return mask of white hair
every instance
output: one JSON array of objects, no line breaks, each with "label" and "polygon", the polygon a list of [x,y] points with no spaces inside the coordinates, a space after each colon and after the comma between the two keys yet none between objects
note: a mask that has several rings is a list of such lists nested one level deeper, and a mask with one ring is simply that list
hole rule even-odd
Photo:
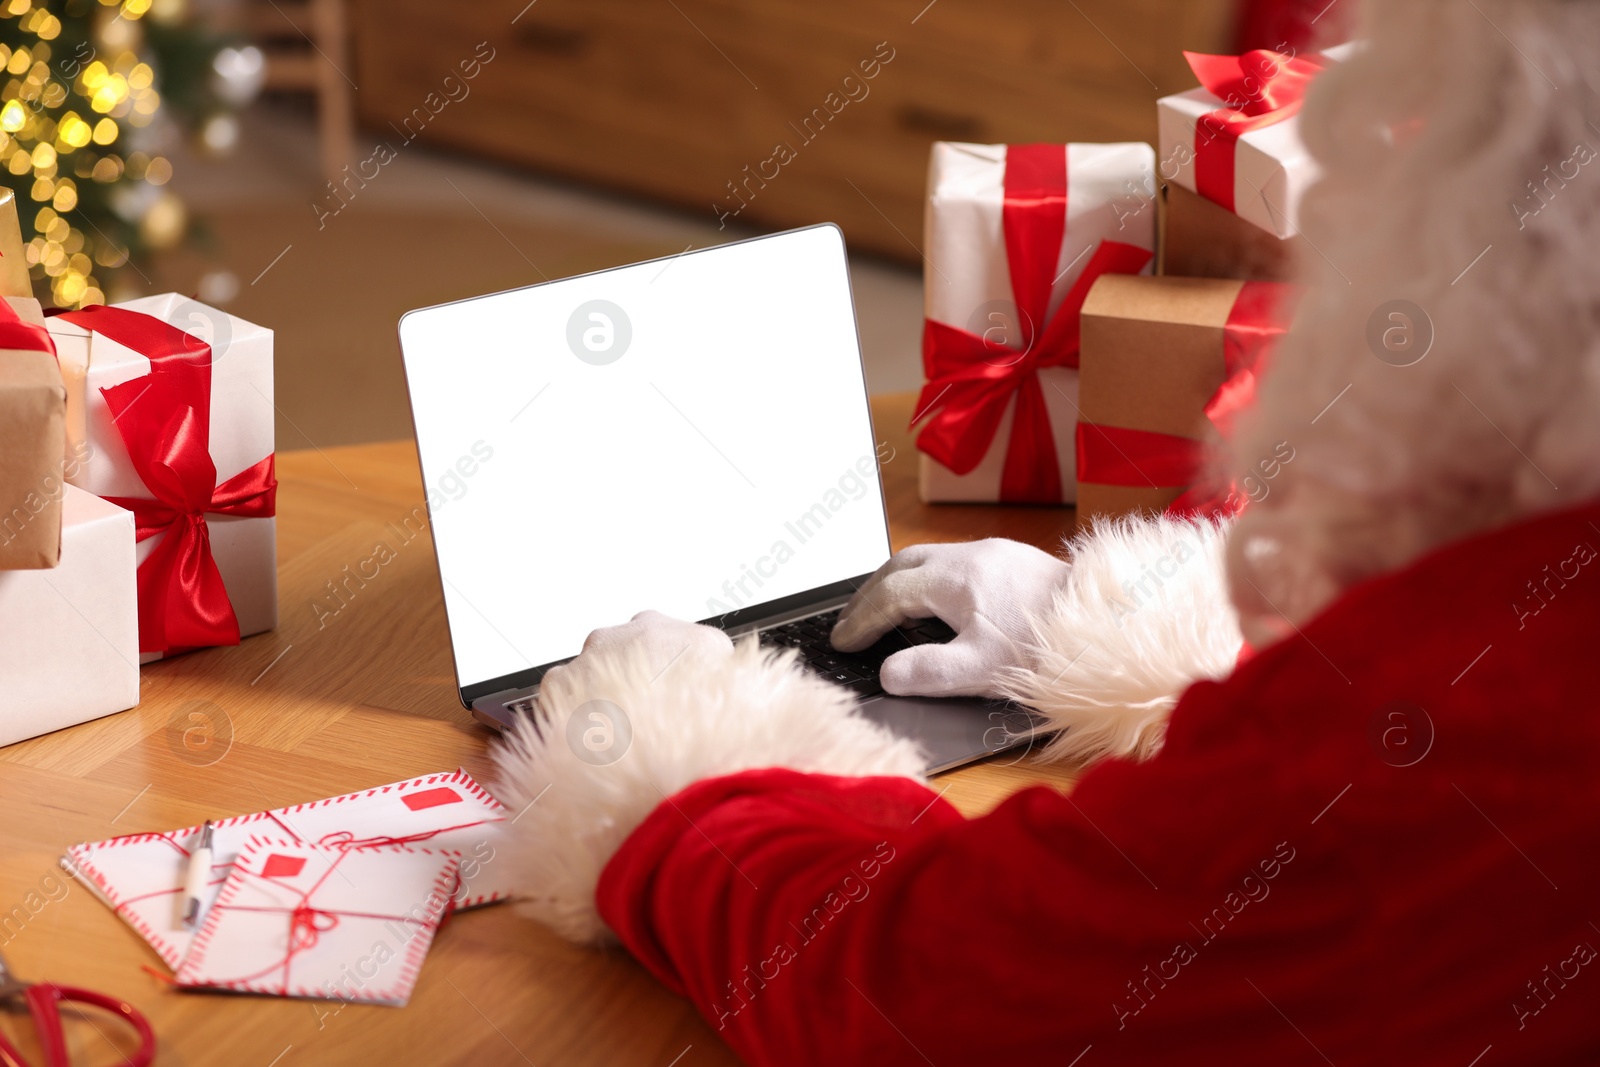
[{"label": "white hair", "polygon": [[[1600,492],[1600,137],[1596,81],[1600,76],[1600,3],[1570,0],[1383,0],[1365,7],[1359,53],[1319,78],[1302,113],[1303,136],[1325,175],[1304,201],[1302,269],[1312,287],[1236,442],[1232,462],[1244,474],[1286,440],[1295,453],[1236,526],[1229,548],[1230,589],[1250,640],[1263,641],[1314,612],[1351,582],[1404,564],[1432,547],[1535,512],[1580,501]],[[1429,336],[1432,348],[1410,365]]]}]

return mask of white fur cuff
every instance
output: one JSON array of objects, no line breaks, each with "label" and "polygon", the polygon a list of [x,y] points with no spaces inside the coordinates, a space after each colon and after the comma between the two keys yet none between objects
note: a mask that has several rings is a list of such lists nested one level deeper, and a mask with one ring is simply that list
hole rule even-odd
[{"label": "white fur cuff", "polygon": [[1048,758],[1086,762],[1109,755],[1147,757],[1160,748],[1168,714],[1185,688],[1198,679],[1223,677],[1233,669],[1243,642],[1226,587],[1224,561],[1227,528],[1208,521],[1159,516],[1100,523],[1068,544],[1072,569],[1046,617],[1034,619],[1034,670],[1015,670],[1003,681],[1007,696],[1047,716],[1061,731],[1043,751]]},{"label": "white fur cuff", "polygon": [[698,780],[771,766],[848,776],[890,775],[920,778],[925,761],[913,744],[856,715],[853,694],[801,671],[793,652],[764,649],[748,637],[730,652],[693,647],[664,670],[654,670],[643,648],[633,644],[608,654],[591,653],[551,675],[540,692],[541,719],[526,718],[493,754],[499,771],[496,793],[516,816],[504,826],[501,850],[526,897],[521,911],[575,941],[597,941],[608,934],[593,900],[601,871],[629,834],[666,798]]}]

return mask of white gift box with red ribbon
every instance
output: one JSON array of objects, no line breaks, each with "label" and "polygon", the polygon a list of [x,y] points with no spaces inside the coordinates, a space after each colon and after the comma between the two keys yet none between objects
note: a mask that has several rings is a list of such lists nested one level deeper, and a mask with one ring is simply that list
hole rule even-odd
[{"label": "white gift box with red ribbon", "polygon": [[1284,240],[1299,233],[1299,204],[1321,172],[1299,136],[1298,113],[1304,92],[1319,68],[1348,59],[1355,46],[1348,43],[1314,55],[1301,56],[1259,51],[1236,57],[1190,55],[1191,65],[1206,86],[1157,100],[1159,167],[1161,178],[1222,205],[1244,220]]},{"label": "white gift box with red ribbon", "polygon": [[[938,142],[932,146],[924,229],[926,245],[924,363],[929,378],[915,413],[918,421],[938,422],[944,406],[959,398],[966,386],[946,387],[929,354],[940,338],[959,340],[951,330],[982,339],[991,364],[1002,367],[1052,333],[1050,326],[1071,298],[1079,301],[1109,248],[1123,251],[1122,264],[1105,269],[1149,272],[1155,244],[1156,217],[1153,149],[1142,143],[1017,146]],[[1075,426],[1077,421],[1076,308],[1068,308],[1071,355],[1064,363],[1051,358],[1032,372],[1025,389],[1041,393],[1048,433],[1026,435],[1050,456],[1009,455],[1018,442],[1013,428],[1024,389],[1020,383],[1008,400],[1001,389],[976,402],[1003,409],[988,445],[972,469],[958,472],[927,453],[926,438],[920,438],[919,494],[927,502],[995,502],[1072,503],[1076,496]],[[1012,279],[1013,249],[1007,249],[1008,210],[1026,218],[1031,210],[1014,194],[1008,207],[1008,184],[1016,192],[1015,174],[1008,183],[1008,161],[1025,152],[1049,164],[1061,187],[1039,200],[1065,200],[1036,237],[1041,253],[1032,279]],[[1035,301],[1047,290],[1046,314],[1031,316],[1019,308],[1019,285],[1035,287]],[[1039,476],[1029,486],[1007,493],[1007,462],[1016,470],[1026,464]],[[981,441],[966,440],[969,462]]]},{"label": "white gift box with red ribbon", "polygon": [[[277,625],[276,549],[271,466],[274,449],[273,333],[268,329],[173,292],[120,303],[113,309],[141,314],[189,335],[197,352],[184,358],[198,360],[203,348],[209,371],[207,455],[215,469],[216,487],[211,501],[187,505],[187,521],[202,522],[209,553],[226,594],[224,610],[231,610],[240,637],[270,630]],[[126,501],[154,502],[162,495],[146,485],[130,453],[120,421],[166,416],[165,391],[155,379],[152,356],[90,325],[95,319],[81,312],[49,318],[67,389],[67,439],[69,482],[96,495],[139,509]],[[151,642],[148,602],[140,606],[142,663],[175,652],[233,640]],[[182,521],[137,543],[141,570],[182,525]],[[226,506],[227,487],[244,483],[271,487],[253,494],[250,507]],[[125,410],[110,403],[105,390],[120,396]],[[177,596],[169,614],[182,614],[185,609]]]},{"label": "white gift box with red ribbon", "polygon": [[0,570],[0,715],[0,747],[137,706],[139,698],[139,662],[135,576],[135,533],[132,513],[69,485],[63,487],[61,563],[51,570]]}]

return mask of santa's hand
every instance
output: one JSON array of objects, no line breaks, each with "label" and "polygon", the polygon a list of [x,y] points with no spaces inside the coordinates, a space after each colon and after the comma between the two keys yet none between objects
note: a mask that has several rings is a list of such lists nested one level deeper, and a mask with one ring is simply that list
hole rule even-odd
[{"label": "santa's hand", "polygon": [[586,638],[581,654],[572,661],[546,672],[542,684],[548,685],[563,672],[580,673],[593,661],[617,655],[636,645],[653,676],[664,673],[681,659],[719,658],[732,653],[733,646],[729,637],[721,630],[672,618],[661,613],[648,610],[635,615],[628,623],[594,630]]},{"label": "santa's hand", "polygon": [[864,584],[844,609],[831,635],[833,647],[846,652],[861,651],[910,619],[939,618],[958,633],[950,643],[920,645],[895,653],[883,662],[879,677],[886,691],[897,695],[946,696],[998,696],[1001,672],[1008,667],[1030,667],[1028,649],[1033,639],[1033,620],[1044,616],[1068,576],[1070,565],[1034,547],[1002,538],[966,543],[913,546],[898,553]]}]

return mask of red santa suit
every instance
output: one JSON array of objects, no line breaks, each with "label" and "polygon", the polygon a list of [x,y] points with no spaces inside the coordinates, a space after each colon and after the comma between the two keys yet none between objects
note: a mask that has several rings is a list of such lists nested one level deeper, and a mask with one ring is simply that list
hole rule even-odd
[{"label": "red santa suit", "polygon": [[604,768],[574,756],[561,729],[527,733],[500,757],[513,808],[552,788],[521,820],[530,910],[573,938],[618,938],[662,983],[685,996],[750,1064],[1393,1064],[1571,1064],[1600,1055],[1600,716],[1596,716],[1600,504],[1547,515],[1456,543],[1350,590],[1295,635],[1261,651],[1220,681],[1197,681],[1176,705],[1158,753],[1144,761],[1105,759],[1069,795],[1031,788],[982,818],[965,819],[917,776],[915,754],[850,713],[849,698],[802,675],[785,653],[696,651],[659,678],[631,652],[583,665],[546,688],[546,709],[556,719],[603,695],[630,713],[632,749]]}]

